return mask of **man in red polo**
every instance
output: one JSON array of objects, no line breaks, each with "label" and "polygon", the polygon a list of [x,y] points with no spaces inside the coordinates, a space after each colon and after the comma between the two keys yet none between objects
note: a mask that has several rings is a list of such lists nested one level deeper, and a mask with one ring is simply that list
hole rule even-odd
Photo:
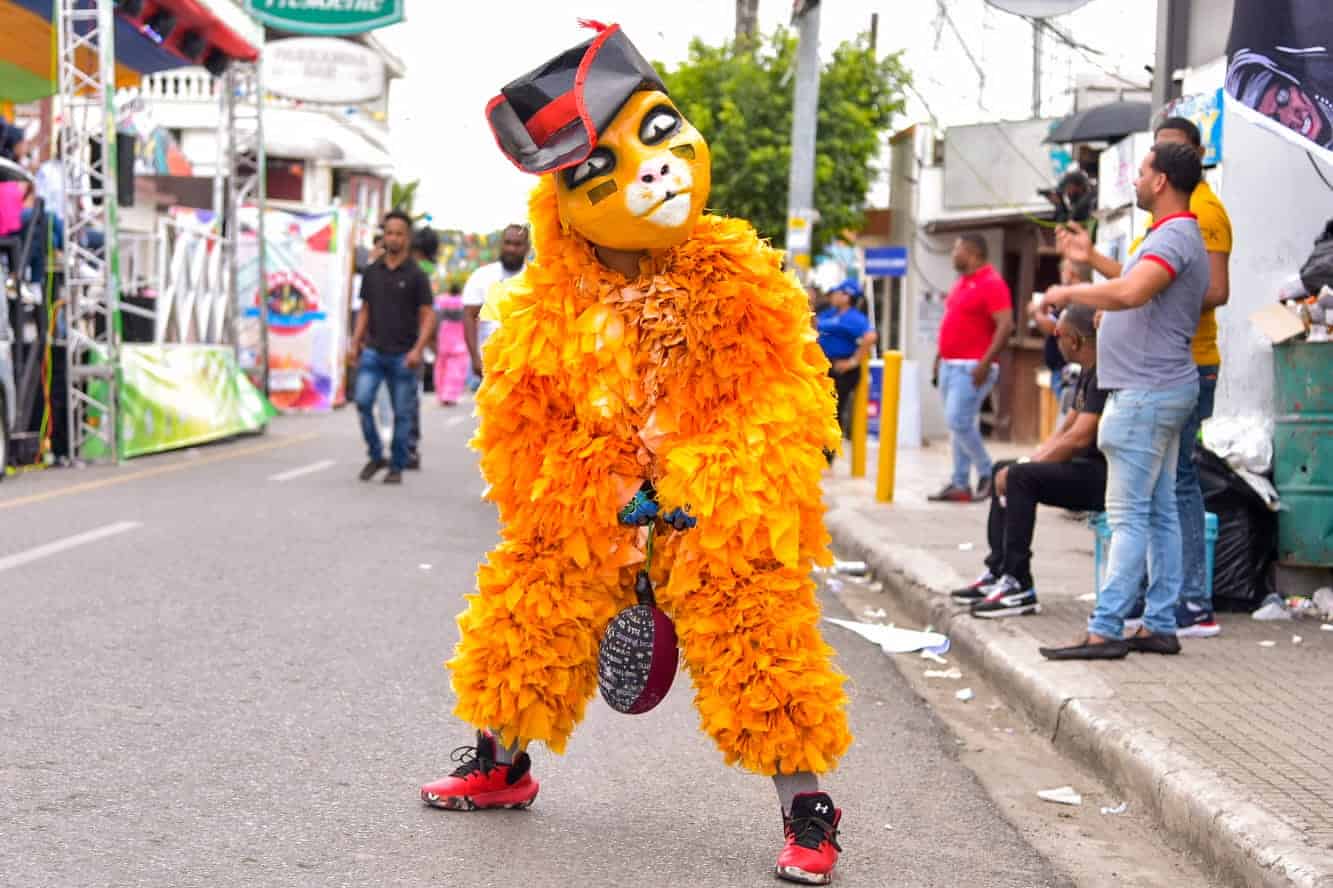
[{"label": "man in red polo", "polygon": [[[969,502],[990,498],[993,462],[984,445],[979,426],[979,410],[998,379],[999,368],[995,361],[1014,329],[1012,297],[1008,286],[988,260],[987,242],[978,234],[968,233],[958,237],[953,250],[953,264],[960,277],[949,295],[940,329],[937,356],[937,379],[952,440],[953,474],[948,484],[929,499],[942,502]],[[978,482],[975,494],[971,484],[971,471],[975,466]]]}]

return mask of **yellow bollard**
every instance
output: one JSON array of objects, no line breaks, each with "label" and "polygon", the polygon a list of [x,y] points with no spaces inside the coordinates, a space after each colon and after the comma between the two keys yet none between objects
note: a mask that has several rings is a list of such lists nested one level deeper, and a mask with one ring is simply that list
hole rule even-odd
[{"label": "yellow bollard", "polygon": [[892,503],[894,498],[901,372],[903,354],[898,351],[888,351],[882,355],[883,365],[881,380],[879,429],[879,450],[876,486],[876,498],[878,502]]},{"label": "yellow bollard", "polygon": [[853,406],[851,437],[852,450],[851,455],[851,477],[862,478],[866,476],[866,465],[868,426],[867,416],[868,412],[870,375],[869,370],[869,355],[861,360],[859,381],[855,394]]}]

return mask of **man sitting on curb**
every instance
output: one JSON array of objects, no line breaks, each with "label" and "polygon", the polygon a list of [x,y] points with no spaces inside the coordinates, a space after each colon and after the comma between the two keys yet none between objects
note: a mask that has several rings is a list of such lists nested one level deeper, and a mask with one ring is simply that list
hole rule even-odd
[{"label": "man sitting on curb", "polygon": [[997,465],[988,523],[989,551],[985,573],[973,584],[951,594],[955,602],[970,605],[973,617],[996,618],[1040,612],[1031,572],[1031,548],[1038,504],[1084,511],[1103,511],[1107,465],[1096,444],[1099,419],[1108,394],[1098,388],[1096,373],[1096,343],[1095,310],[1076,304],[1061,314],[1054,332],[1064,360],[1082,367],[1073,403],[1056,432],[1029,457]]}]

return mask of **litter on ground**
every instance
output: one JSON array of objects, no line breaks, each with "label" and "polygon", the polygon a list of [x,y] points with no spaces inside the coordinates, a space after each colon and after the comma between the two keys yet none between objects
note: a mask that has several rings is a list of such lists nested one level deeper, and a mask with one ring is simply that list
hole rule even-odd
[{"label": "litter on ground", "polygon": [[1038,791],[1037,795],[1041,799],[1053,803],[1072,806],[1079,806],[1082,802],[1082,796],[1071,786],[1064,786],[1056,788]]},{"label": "litter on ground", "polygon": [[975,698],[975,694],[971,688],[963,688],[955,693],[955,698],[963,702],[968,702]]},{"label": "litter on ground", "polygon": [[824,618],[829,622],[854,632],[867,640],[880,646],[886,654],[906,653],[927,650],[940,654],[948,651],[950,642],[947,636],[937,633],[904,629],[893,626],[843,620],[832,618]]},{"label": "litter on ground", "polygon": [[1113,807],[1105,806],[1101,807],[1100,812],[1103,815],[1120,815],[1126,813],[1128,806],[1128,802],[1123,802]]}]

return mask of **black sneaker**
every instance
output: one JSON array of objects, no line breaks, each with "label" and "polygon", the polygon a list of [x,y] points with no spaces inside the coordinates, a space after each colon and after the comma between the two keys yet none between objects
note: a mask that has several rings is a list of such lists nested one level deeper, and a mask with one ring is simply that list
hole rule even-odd
[{"label": "black sneaker", "polygon": [[421,459],[419,451],[411,451],[408,456],[404,467],[409,470],[419,470],[421,467]]},{"label": "black sneaker", "polygon": [[390,470],[385,477],[383,483],[390,485],[400,485],[403,481],[402,470],[391,469]]},{"label": "black sneaker", "polygon": [[951,591],[951,599],[957,604],[970,604],[981,601],[985,596],[984,588],[996,582],[999,578],[987,570],[970,585]]},{"label": "black sneaker", "polygon": [[387,461],[382,459],[376,460],[373,459],[368,461],[359,474],[359,479],[364,482],[369,481],[380,471],[388,466]]},{"label": "black sneaker", "polygon": [[993,476],[986,476],[979,480],[973,499],[978,502],[987,501],[991,498],[993,489]]},{"label": "black sneaker", "polygon": [[972,617],[991,619],[1040,613],[1040,608],[1034,588],[1026,588],[1011,576],[1006,575],[982,590],[985,594],[982,600],[972,605],[971,612]]}]

